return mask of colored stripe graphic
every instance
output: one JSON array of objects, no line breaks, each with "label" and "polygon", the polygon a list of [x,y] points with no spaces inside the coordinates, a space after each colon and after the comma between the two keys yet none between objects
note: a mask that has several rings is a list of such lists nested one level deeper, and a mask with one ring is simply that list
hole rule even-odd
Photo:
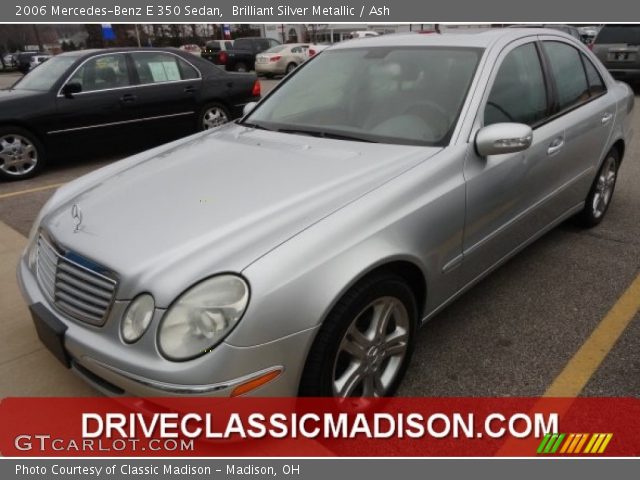
[{"label": "colored stripe graphic", "polygon": [[604,453],[613,435],[612,433],[598,433],[588,434],[584,433],[558,434],[547,433],[542,439],[537,449],[537,454],[600,454]]}]

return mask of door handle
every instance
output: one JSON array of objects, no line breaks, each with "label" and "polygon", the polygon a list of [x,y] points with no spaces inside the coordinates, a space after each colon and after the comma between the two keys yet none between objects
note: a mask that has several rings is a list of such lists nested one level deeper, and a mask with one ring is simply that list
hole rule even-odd
[{"label": "door handle", "polygon": [[193,86],[188,86],[184,88],[184,91],[189,94],[195,93],[196,92],[196,88]]},{"label": "door handle", "polygon": [[124,103],[133,103],[137,100],[137,96],[133,94],[124,94],[120,99],[121,102]]},{"label": "door handle", "polygon": [[553,155],[560,151],[564,145],[564,137],[559,137],[555,139],[550,143],[550,144],[547,151],[548,155]]},{"label": "door handle", "polygon": [[601,122],[604,126],[605,125],[613,118],[613,114],[608,112],[606,113],[604,113],[601,118]]}]

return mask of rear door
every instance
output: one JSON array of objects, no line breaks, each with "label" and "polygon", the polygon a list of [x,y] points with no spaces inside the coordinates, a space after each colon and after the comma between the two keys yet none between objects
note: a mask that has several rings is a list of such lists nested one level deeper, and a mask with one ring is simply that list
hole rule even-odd
[{"label": "rear door", "polygon": [[135,112],[140,124],[140,128],[151,131],[164,131],[178,135],[194,130],[196,125],[197,103],[202,86],[202,81],[200,71],[190,63],[181,57],[172,53],[160,51],[141,51],[128,54],[137,85]]},{"label": "rear door", "polygon": [[608,92],[602,77],[593,61],[582,51],[564,40],[551,37],[542,37],[543,48],[556,94],[556,102],[554,114],[554,122],[561,125],[565,132],[563,148],[558,153],[556,162],[550,166],[554,172],[551,182],[556,189],[563,189],[558,195],[559,207],[563,206],[568,207],[584,200],[590,187],[595,174],[595,170],[603,156],[614,124],[616,109],[615,104]]}]

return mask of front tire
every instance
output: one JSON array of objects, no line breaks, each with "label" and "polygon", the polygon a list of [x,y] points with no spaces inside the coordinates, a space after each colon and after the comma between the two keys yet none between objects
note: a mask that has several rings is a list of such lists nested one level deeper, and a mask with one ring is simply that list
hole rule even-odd
[{"label": "front tire", "polygon": [[575,220],[581,227],[590,228],[596,226],[603,220],[608,210],[615,188],[617,180],[620,161],[620,155],[617,149],[614,148],[608,152],[598,172],[587,197],[585,203],[583,210],[576,215]]},{"label": "front tire", "polygon": [[384,397],[394,395],[406,371],[413,349],[417,324],[417,307],[413,293],[402,277],[389,273],[378,273],[360,282],[345,294],[328,316],[318,333],[307,359],[300,386],[300,396],[347,397]]},{"label": "front tire", "polygon": [[27,130],[20,127],[10,127],[0,127],[0,179],[9,180],[20,180],[30,178],[35,176],[43,169],[45,162],[45,153],[43,145],[37,137]]}]

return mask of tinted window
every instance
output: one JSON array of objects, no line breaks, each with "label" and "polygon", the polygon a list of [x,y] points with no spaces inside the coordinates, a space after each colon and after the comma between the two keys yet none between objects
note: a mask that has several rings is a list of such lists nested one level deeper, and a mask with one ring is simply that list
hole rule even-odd
[{"label": "tinted window", "polygon": [[599,44],[616,43],[622,43],[640,45],[640,25],[605,25],[601,30],[596,38],[595,43]]},{"label": "tinted window", "polygon": [[220,43],[217,41],[211,41],[206,44],[206,49],[214,51],[218,51],[221,50]]},{"label": "tinted window", "polygon": [[58,81],[63,74],[67,74],[67,70],[78,58],[74,56],[58,56],[52,58],[38,68],[28,73],[15,85],[12,88],[19,90],[27,90],[46,91],[52,88],[54,84]]},{"label": "tinted window", "polygon": [[128,73],[125,56],[121,54],[110,54],[95,57],[87,61],[77,70],[69,81],[80,84],[83,92],[123,87],[131,85]]},{"label": "tinted window", "polygon": [[517,122],[532,125],[544,119],[547,113],[547,96],[543,73],[538,54],[534,44],[530,43],[516,48],[507,55],[501,65],[496,77],[485,108],[484,124],[489,125],[501,122]]},{"label": "tinted window", "polygon": [[590,91],[591,95],[597,95],[605,91],[606,91],[602,77],[593,64],[585,55],[582,56],[584,64]]},{"label": "tinted window", "polygon": [[578,50],[566,44],[558,42],[544,42],[544,47],[548,57],[552,74],[554,78],[557,92],[560,111],[566,109],[585,101],[589,96],[589,90],[584,68]]},{"label": "tinted window", "polygon": [[239,39],[235,40],[234,48],[238,49],[239,50],[252,50],[252,48],[254,44],[252,40],[248,39]]},{"label": "tinted window", "polygon": [[144,84],[177,81],[187,79],[198,78],[198,73],[188,63],[174,55],[161,52],[140,52],[131,54],[140,83]]},{"label": "tinted window", "polygon": [[393,47],[365,48],[359,47],[325,52],[291,78],[256,108],[245,121],[269,128],[308,131],[312,134],[346,136],[374,142],[418,145],[446,145],[455,125],[481,54],[481,49],[445,47]]}]

